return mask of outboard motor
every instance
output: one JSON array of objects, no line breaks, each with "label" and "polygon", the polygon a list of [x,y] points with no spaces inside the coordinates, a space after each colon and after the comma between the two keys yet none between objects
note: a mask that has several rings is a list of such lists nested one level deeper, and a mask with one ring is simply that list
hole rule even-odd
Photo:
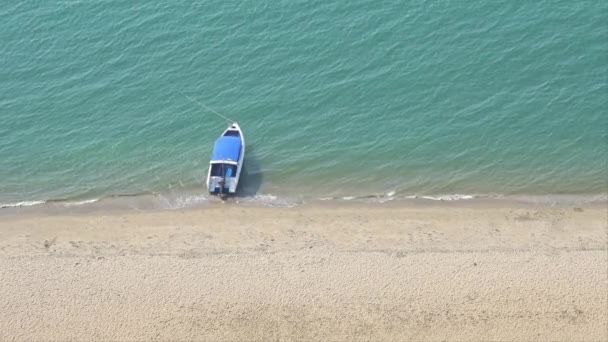
[{"label": "outboard motor", "polygon": [[224,200],[227,198],[227,194],[224,191],[225,179],[223,176],[218,182],[220,189],[219,194],[221,199]]}]

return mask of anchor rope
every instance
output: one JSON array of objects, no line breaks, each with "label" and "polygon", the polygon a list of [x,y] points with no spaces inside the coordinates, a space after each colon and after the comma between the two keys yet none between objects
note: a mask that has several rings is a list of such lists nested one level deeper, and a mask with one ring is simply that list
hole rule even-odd
[{"label": "anchor rope", "polygon": [[179,92],[182,95],[189,99],[192,102],[197,104],[203,108],[213,113],[222,118],[230,123],[234,123],[235,121],[222,114],[206,105],[195,99],[189,96],[178,90],[175,91]]}]

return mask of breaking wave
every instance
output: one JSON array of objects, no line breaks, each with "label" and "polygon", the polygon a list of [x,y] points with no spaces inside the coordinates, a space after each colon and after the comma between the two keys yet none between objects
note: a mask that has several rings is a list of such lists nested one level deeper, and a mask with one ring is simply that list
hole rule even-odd
[{"label": "breaking wave", "polygon": [[64,206],[69,207],[85,205],[98,202],[100,200],[97,198],[92,198],[94,199],[90,199],[78,201],[68,201],[61,203],[60,204]]},{"label": "breaking wave", "polygon": [[26,207],[33,206],[43,204],[47,201],[43,201],[39,200],[40,201],[24,201],[12,203],[0,203],[0,208],[7,208]]}]

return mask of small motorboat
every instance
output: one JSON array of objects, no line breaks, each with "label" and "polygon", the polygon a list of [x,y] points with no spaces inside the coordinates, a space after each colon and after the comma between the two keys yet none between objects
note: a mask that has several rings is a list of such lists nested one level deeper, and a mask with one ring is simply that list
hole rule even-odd
[{"label": "small motorboat", "polygon": [[243,164],[245,149],[245,143],[243,135],[239,125],[235,122],[230,125],[216,141],[211,158],[209,170],[206,184],[210,193],[225,197],[236,192]]}]

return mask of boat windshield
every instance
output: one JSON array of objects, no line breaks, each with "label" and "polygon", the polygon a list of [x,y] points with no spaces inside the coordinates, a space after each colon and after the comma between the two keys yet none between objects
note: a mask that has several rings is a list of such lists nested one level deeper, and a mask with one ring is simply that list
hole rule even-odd
[{"label": "boat windshield", "polygon": [[219,164],[212,164],[211,167],[211,176],[214,177],[225,177],[227,178],[232,177],[236,177],[236,171],[237,167],[236,165],[217,163]]},{"label": "boat windshield", "polygon": [[228,131],[223,135],[226,136],[232,136],[239,137],[240,135],[241,134],[237,131],[234,131],[230,130]]}]

